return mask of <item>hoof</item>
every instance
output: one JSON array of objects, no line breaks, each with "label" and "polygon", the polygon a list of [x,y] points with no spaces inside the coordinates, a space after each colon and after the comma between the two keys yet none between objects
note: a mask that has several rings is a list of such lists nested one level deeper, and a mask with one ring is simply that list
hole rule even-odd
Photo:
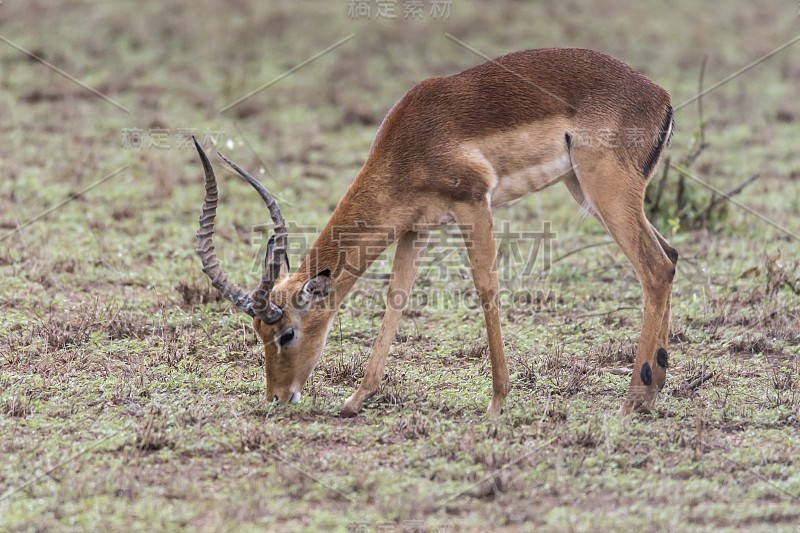
[{"label": "hoof", "polygon": [[353,409],[346,406],[343,406],[340,411],[340,416],[343,418],[353,418],[357,416],[358,415],[358,411]]},{"label": "hoof", "polygon": [[499,416],[503,411],[503,399],[493,398],[487,408],[487,413],[492,415]]},{"label": "hoof", "polygon": [[618,411],[618,416],[626,416],[634,413],[643,414],[647,414],[651,413],[654,407],[654,402],[647,402],[640,400],[629,400],[625,399]]},{"label": "hoof", "polygon": [[362,406],[362,402],[356,401],[352,395],[351,397],[347,399],[343,405],[340,410],[340,416],[346,418],[351,418],[357,416],[360,411]]}]

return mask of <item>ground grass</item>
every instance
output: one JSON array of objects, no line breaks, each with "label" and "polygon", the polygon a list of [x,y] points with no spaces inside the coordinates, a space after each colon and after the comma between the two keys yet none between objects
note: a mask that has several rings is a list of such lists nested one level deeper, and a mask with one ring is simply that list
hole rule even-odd
[{"label": "ground grass", "polygon": [[[549,264],[539,256],[528,276],[518,275],[519,260],[501,282],[508,292],[530,291],[530,298],[504,304],[504,331],[514,387],[502,417],[486,417],[491,382],[480,315],[468,299],[471,286],[457,256],[430,249],[435,260],[416,285],[418,294],[448,296],[450,303],[418,304],[404,315],[382,389],[355,420],[338,418],[339,406],[358,384],[379,320],[388,261],[378,262],[339,315],[322,360],[297,407],[273,408],[265,402],[259,348],[247,321],[211,290],[193,253],[193,235],[202,194],[200,167],[192,150],[178,146],[179,127],[218,134],[225,152],[276,189],[294,231],[294,265],[358,170],[384,112],[415,82],[427,76],[452,73],[482,61],[444,35],[445,31],[490,56],[516,49],[546,46],[584,46],[606,51],[628,62],[671,91],[676,105],[694,96],[700,62],[708,55],[707,87],[800,33],[795,5],[777,2],[706,7],[682,0],[652,5],[630,2],[452,2],[449,18],[410,21],[398,20],[350,20],[345,0],[320,5],[308,2],[234,3],[192,2],[119,4],[10,2],[0,4],[0,35],[64,70],[129,110],[117,108],[5,43],[0,43],[0,277],[0,530],[98,529],[381,529],[715,530],[720,529],[795,530],[800,520],[800,362],[799,241],[735,206],[717,233],[663,230],[682,253],[675,284],[668,384],[653,415],[621,419],[614,414],[626,390],[640,319],[640,291],[631,267],[593,221],[581,221],[566,190],[556,187],[496,213],[514,231],[538,231],[547,219],[556,233]],[[694,169],[699,177],[726,191],[756,172],[760,179],[736,198],[792,233],[800,235],[800,161],[797,155],[799,49],[790,47],[704,97],[708,147]],[[218,249],[232,279],[255,283],[264,210],[244,185],[221,171],[223,200],[218,227]],[[352,40],[220,115],[218,110],[352,33]],[[695,106],[679,108],[672,153],[683,154],[697,125]],[[143,130],[142,148],[122,146],[131,129]],[[167,130],[168,149],[151,146],[156,130]],[[120,167],[122,172],[85,191]]]}]

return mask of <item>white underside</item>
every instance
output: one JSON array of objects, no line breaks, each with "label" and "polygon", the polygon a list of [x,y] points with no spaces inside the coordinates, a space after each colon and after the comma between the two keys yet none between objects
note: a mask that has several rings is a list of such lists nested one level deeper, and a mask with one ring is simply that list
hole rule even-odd
[{"label": "white underside", "polygon": [[562,119],[540,121],[510,130],[499,132],[483,138],[471,140],[460,147],[462,155],[470,161],[473,168],[482,168],[489,187],[488,199],[492,207],[502,205],[516,200],[530,193],[541,190],[562,180],[573,172],[572,162],[563,136],[569,125]]},{"label": "white underside", "polygon": [[490,191],[490,201],[492,206],[497,206],[509,203],[522,197],[529,193],[541,190],[559,181],[572,171],[572,165],[568,154],[565,153],[559,157],[504,175],[497,176],[496,183]]}]

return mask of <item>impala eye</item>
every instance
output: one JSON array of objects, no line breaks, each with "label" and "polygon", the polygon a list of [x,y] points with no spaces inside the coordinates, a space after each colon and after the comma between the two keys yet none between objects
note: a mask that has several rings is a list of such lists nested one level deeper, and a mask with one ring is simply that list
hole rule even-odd
[{"label": "impala eye", "polygon": [[285,331],[284,331],[279,338],[279,345],[282,346],[291,341],[294,339],[295,333],[293,329],[289,329]]}]

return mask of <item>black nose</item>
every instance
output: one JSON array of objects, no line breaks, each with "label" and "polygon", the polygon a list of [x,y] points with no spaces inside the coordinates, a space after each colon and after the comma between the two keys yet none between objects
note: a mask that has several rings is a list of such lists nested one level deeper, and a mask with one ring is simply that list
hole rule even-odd
[{"label": "black nose", "polygon": [[273,398],[273,402],[278,402],[279,400],[279,399],[278,395],[274,395]]}]

